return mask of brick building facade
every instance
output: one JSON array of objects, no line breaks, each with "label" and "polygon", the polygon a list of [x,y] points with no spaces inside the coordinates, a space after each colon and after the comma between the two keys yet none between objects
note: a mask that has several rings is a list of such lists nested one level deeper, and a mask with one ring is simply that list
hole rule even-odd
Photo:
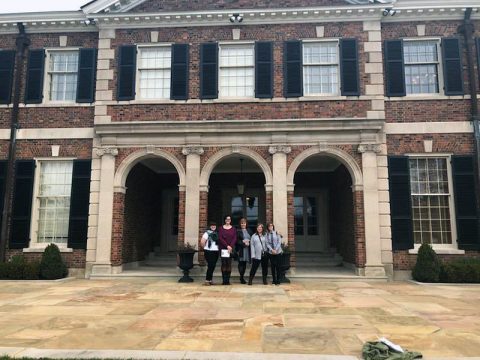
[{"label": "brick building facade", "polygon": [[[219,222],[228,213],[236,220],[245,215],[254,229],[256,222],[273,222],[295,252],[292,260],[300,266],[302,255],[338,256],[360,276],[393,276],[412,269],[420,243],[428,241],[445,260],[463,256],[479,257],[477,149],[475,129],[478,113],[474,104],[480,84],[480,15],[476,1],[448,1],[400,0],[382,4],[358,1],[189,1],[147,0],[112,1],[94,0],[76,12],[0,15],[0,121],[1,145],[0,181],[4,185],[12,130],[15,135],[15,173],[10,204],[6,210],[8,233],[7,256],[20,253],[36,258],[50,242],[58,243],[70,268],[97,275],[113,274],[146,259],[150,253],[174,254],[178,243],[197,245],[209,219]],[[21,28],[16,23],[23,23],[29,43],[23,59],[15,50]],[[15,115],[15,76],[20,71],[18,126],[10,127]],[[465,37],[462,28],[472,25],[475,32]],[[470,48],[473,62],[467,62]]]}]

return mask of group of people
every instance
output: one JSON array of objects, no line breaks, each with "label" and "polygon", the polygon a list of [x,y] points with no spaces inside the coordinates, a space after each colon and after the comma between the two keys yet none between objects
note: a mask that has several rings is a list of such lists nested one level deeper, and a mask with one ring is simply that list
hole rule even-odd
[{"label": "group of people", "polygon": [[[282,252],[282,236],[276,232],[273,223],[269,223],[266,230],[263,224],[258,223],[255,233],[251,233],[247,226],[247,220],[244,218],[240,219],[240,226],[238,229],[233,226],[231,216],[227,215],[224,219],[224,224],[217,230],[217,225],[213,220],[209,224],[209,228],[203,235],[200,242],[203,248],[207,266],[205,285],[212,285],[213,274],[219,257],[221,258],[222,285],[230,285],[230,280],[232,269],[232,263],[233,259],[238,260],[238,269],[240,277],[240,283],[245,284],[252,285],[254,278],[259,266],[261,265],[263,284],[267,286],[268,266],[270,262],[272,275],[272,284],[279,285],[280,281],[279,256]],[[247,267],[247,263],[251,263],[250,274],[249,272],[248,281],[244,280]]]}]

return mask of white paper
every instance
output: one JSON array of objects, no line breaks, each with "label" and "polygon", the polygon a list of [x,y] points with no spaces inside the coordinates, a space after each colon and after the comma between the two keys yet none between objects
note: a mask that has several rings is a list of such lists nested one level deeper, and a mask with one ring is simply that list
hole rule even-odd
[{"label": "white paper", "polygon": [[221,256],[222,258],[226,258],[230,257],[230,254],[228,250],[226,249],[222,249],[221,252]]},{"label": "white paper", "polygon": [[380,338],[379,341],[383,343],[392,349],[398,352],[404,353],[404,350],[398,345],[392,342],[384,337]]}]

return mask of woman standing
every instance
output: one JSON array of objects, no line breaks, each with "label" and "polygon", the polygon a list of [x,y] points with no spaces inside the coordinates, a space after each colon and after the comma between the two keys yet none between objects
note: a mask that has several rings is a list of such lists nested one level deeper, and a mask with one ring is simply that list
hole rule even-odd
[{"label": "woman standing", "polygon": [[227,215],[224,219],[224,223],[219,230],[219,245],[221,260],[221,264],[222,276],[223,280],[222,285],[230,285],[230,280],[232,264],[232,253],[234,248],[237,241],[237,235],[236,230],[231,224],[231,216]]},{"label": "woman standing", "polygon": [[249,278],[248,285],[252,285],[253,280],[255,276],[257,269],[261,263],[262,271],[263,284],[267,286],[268,264],[267,247],[264,233],[264,229],[263,224],[258,224],[256,230],[255,234],[252,236],[250,244],[252,262],[252,266],[250,272]]},{"label": "woman standing", "polygon": [[280,285],[279,255],[282,253],[282,246],[281,248],[282,240],[282,236],[276,232],[273,223],[269,223],[267,226],[266,243],[270,259],[272,275],[272,284]]},{"label": "woman standing", "polygon": [[207,267],[206,278],[204,285],[212,285],[213,274],[214,272],[219,255],[218,238],[218,234],[216,230],[216,222],[210,221],[209,225],[209,229],[203,235],[201,241],[201,245],[204,250],[204,255],[207,263]]},{"label": "woman standing", "polygon": [[250,244],[251,234],[247,227],[247,220],[244,218],[240,218],[240,229],[237,230],[237,240],[236,251],[238,254],[238,268],[240,276],[240,280],[241,284],[246,284],[244,277],[246,270],[247,262],[250,262]]}]

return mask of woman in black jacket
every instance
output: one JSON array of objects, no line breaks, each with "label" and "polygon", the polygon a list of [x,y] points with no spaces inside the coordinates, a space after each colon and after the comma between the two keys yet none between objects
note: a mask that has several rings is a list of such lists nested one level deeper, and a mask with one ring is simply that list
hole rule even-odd
[{"label": "woman in black jacket", "polygon": [[250,231],[247,227],[247,220],[244,218],[240,218],[240,227],[237,231],[237,238],[236,251],[238,255],[238,268],[240,276],[240,281],[242,284],[246,284],[244,277],[246,270],[247,262],[249,263],[251,262],[250,249],[250,240],[252,235]]}]

